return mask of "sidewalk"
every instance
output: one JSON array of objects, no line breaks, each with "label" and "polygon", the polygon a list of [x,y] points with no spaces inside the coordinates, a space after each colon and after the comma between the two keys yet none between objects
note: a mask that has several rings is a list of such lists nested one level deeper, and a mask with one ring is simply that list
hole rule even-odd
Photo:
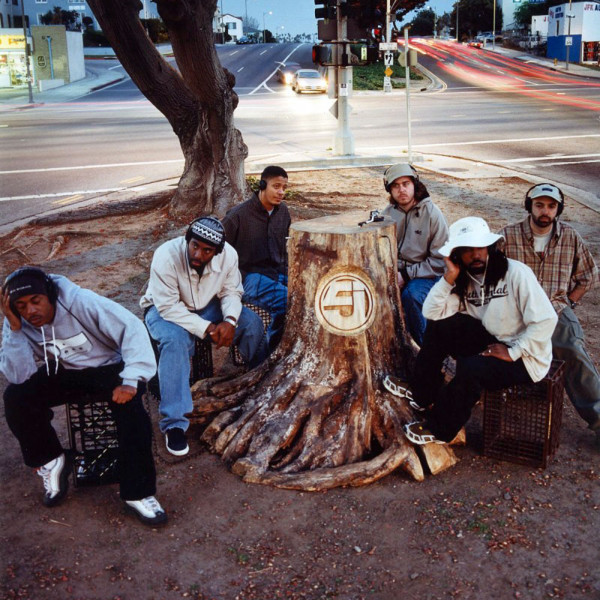
[{"label": "sidewalk", "polygon": [[594,69],[579,64],[569,63],[568,70],[565,61],[558,61],[555,66],[554,59],[528,54],[522,50],[518,50],[506,48],[497,45],[495,48],[488,46],[483,50],[501,54],[517,60],[542,66],[561,73],[577,76],[592,77],[590,78],[600,79],[600,69]]}]

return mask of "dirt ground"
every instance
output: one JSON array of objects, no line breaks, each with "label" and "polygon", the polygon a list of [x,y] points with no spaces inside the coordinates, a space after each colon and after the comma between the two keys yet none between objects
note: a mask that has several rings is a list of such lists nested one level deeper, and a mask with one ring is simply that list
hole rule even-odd
[{"label": "dirt ground", "polygon": [[[169,523],[161,529],[146,528],[125,512],[115,485],[71,489],[64,503],[51,510],[41,506],[42,482],[22,462],[16,441],[7,429],[3,413],[0,422],[0,466],[3,506],[0,516],[0,542],[2,546],[1,598],[107,600],[160,599],[271,600],[279,598],[315,600],[478,599],[600,599],[600,552],[595,535],[600,531],[599,458],[592,435],[566,399],[558,453],[545,471],[482,457],[481,408],[477,408],[467,428],[467,447],[457,448],[458,465],[419,484],[398,471],[371,486],[318,493],[295,492],[244,483],[215,456],[202,449],[180,461],[167,461],[157,448],[158,498],[169,513]],[[38,264],[124,304],[139,315],[137,303],[146,280],[153,250],[162,242],[182,232],[182,224],[169,223],[160,207],[133,214],[26,227],[1,239],[0,272],[3,276],[23,263]],[[352,209],[383,207],[386,202],[381,183],[382,168],[292,173],[293,195],[289,203],[295,221]],[[520,179],[460,179],[428,173],[422,178],[450,223],[467,214],[485,217],[493,229],[525,217],[521,202],[530,184]],[[564,217],[582,233],[600,262],[600,229],[597,213],[568,198]],[[587,335],[588,348],[598,363],[600,346],[599,289],[588,293],[577,311]],[[62,438],[67,442],[63,410],[58,408],[55,421]]]}]

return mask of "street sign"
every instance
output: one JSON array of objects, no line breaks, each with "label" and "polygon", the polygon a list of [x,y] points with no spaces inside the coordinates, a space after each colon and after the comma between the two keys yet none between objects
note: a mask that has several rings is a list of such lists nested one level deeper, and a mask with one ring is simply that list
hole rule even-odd
[{"label": "street sign", "polygon": [[398,47],[397,43],[393,42],[380,42],[379,45],[379,50],[382,52],[395,51],[399,48]]},{"label": "street sign", "polygon": [[[415,49],[410,49],[408,53],[408,66],[416,66],[418,63],[418,55]],[[407,53],[405,52],[400,52],[398,59],[399,64],[404,67],[407,67],[406,63]]]},{"label": "street sign", "polygon": [[573,44],[573,38],[569,36],[565,37],[565,45],[568,46],[572,46]]},{"label": "street sign", "polygon": [[338,94],[340,97],[349,95],[349,91],[346,83],[341,83],[339,86]]},{"label": "street sign", "polygon": [[384,55],[384,65],[387,66],[391,66],[393,63],[393,59],[394,57],[393,52],[386,51]]},{"label": "street sign", "polygon": [[389,78],[392,74],[393,73],[392,69],[388,66],[385,70],[384,72],[386,77]]}]

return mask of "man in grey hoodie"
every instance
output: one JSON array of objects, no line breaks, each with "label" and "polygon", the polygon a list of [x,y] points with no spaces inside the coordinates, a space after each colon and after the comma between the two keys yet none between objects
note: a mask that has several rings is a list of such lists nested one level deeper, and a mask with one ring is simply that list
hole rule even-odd
[{"label": "man in grey hoodie", "polygon": [[389,204],[383,212],[385,216],[390,217],[395,221],[398,250],[398,283],[401,290],[401,298],[406,326],[414,341],[421,347],[426,324],[426,320],[422,313],[423,304],[428,293],[444,272],[444,259],[438,251],[448,238],[448,225],[441,211],[432,201],[425,186],[420,180],[417,171],[408,163],[401,163],[390,166],[384,173],[384,187],[390,195]]},{"label": "man in grey hoodie", "polygon": [[[122,306],[89,290],[81,288],[65,277],[47,274],[35,267],[22,267],[7,277],[2,292],[2,311],[5,315],[0,353],[0,370],[9,382],[4,397],[7,423],[20,444],[25,464],[36,469],[43,480],[45,489],[44,504],[50,508],[61,502],[67,493],[70,461],[62,448],[51,422],[53,414],[50,408],[74,401],[81,402],[84,396],[101,394],[107,398],[116,424],[119,447],[118,464],[121,496],[127,509],[146,524],[155,525],[167,521],[167,515],[154,496],[156,489],[156,475],[151,446],[151,423],[141,401],[144,385],[156,372],[156,364],[150,340],[142,322]],[[39,369],[37,361],[44,361]]]}]

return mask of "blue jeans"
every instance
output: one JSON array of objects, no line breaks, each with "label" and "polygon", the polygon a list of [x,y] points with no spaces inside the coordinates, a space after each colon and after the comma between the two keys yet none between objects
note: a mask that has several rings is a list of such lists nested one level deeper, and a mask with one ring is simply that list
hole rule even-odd
[{"label": "blue jeans", "polygon": [[552,337],[553,353],[555,358],[565,361],[565,376],[564,383],[567,394],[578,413],[588,424],[590,428],[595,430],[600,429],[600,376],[586,349],[583,330],[572,308],[566,307],[560,313],[558,322]]},{"label": "blue jeans", "polygon": [[415,342],[422,347],[424,333],[427,323],[422,311],[423,304],[429,292],[433,286],[441,277],[438,277],[433,279],[417,278],[409,280],[403,288],[401,292],[401,300],[407,329]]},{"label": "blue jeans", "polygon": [[[172,428],[179,427],[185,431],[189,426],[189,421],[185,415],[192,412],[193,406],[189,380],[190,374],[190,360],[194,352],[194,336],[182,327],[161,317],[156,307],[152,306],[145,315],[145,323],[152,338],[158,342],[159,350],[158,374],[161,398],[159,409],[162,416],[159,427],[163,433]],[[249,309],[243,308],[236,328],[233,343],[238,346],[241,355],[251,368],[261,363],[268,355],[262,320]],[[203,309],[196,311],[199,316],[214,323],[222,322],[223,317],[219,300],[215,298]]]},{"label": "blue jeans", "polygon": [[243,283],[244,289],[243,302],[256,305],[266,309],[271,315],[271,321],[266,331],[267,343],[272,351],[282,337],[287,306],[287,283],[288,279],[286,275],[280,274],[277,281],[259,273],[248,273],[244,279]]}]

